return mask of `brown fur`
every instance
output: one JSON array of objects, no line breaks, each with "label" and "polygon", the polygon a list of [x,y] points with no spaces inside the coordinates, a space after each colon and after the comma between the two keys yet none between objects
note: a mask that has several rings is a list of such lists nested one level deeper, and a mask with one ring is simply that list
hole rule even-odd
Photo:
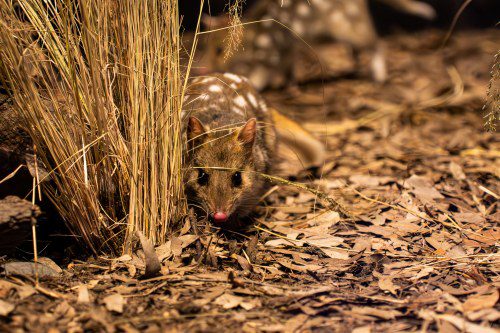
[{"label": "brown fur", "polygon": [[[266,180],[258,174],[272,172],[273,158],[276,148],[276,136],[272,118],[267,110],[266,104],[245,78],[231,74],[216,74],[212,76],[195,78],[192,82],[189,94],[185,102],[184,113],[188,143],[188,152],[186,160],[186,191],[190,202],[208,214],[220,211],[225,212],[231,220],[248,215],[257,203],[259,198],[265,192]],[[241,172],[241,185],[235,186],[233,179],[236,172]],[[203,172],[205,175],[199,180]],[[205,184],[204,179],[208,179]]]}]

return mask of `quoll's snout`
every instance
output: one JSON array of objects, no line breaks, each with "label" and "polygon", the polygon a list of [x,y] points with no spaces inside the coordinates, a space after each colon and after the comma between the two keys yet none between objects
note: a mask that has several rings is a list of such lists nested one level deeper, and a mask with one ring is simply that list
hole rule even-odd
[{"label": "quoll's snout", "polygon": [[228,216],[225,212],[221,212],[219,211],[212,214],[212,217],[215,223],[223,223],[227,221],[228,217]]}]

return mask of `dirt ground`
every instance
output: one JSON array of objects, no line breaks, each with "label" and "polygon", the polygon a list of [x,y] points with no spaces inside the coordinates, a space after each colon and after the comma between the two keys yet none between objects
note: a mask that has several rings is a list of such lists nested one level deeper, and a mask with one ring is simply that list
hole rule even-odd
[{"label": "dirt ground", "polygon": [[180,235],[155,250],[162,262],[162,276],[143,279],[144,265],[141,254],[113,259],[103,257],[59,263],[63,270],[46,258],[38,286],[31,276],[3,273],[0,283],[0,332],[157,332],[161,331],[256,332],[498,332],[500,316],[499,296],[500,278],[499,243],[500,147],[498,134],[484,131],[482,113],[493,57],[499,48],[500,34],[499,30],[459,32],[442,48],[444,32],[427,31],[393,36],[386,40],[390,80],[383,85],[370,82],[368,70],[361,76],[312,83],[265,93],[268,100],[279,109],[293,115],[328,143],[329,157],[320,179],[303,177],[298,180],[340,202],[347,208],[347,217],[326,200],[294,185],[275,184],[259,209],[254,225],[247,230],[220,231],[188,219]]}]

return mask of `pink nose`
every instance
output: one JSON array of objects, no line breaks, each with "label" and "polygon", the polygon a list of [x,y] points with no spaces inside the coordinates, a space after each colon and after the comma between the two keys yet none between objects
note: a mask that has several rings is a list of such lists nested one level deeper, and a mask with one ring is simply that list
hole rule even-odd
[{"label": "pink nose", "polygon": [[227,214],[223,212],[217,212],[213,214],[213,218],[215,222],[220,223],[225,222],[227,219]]}]

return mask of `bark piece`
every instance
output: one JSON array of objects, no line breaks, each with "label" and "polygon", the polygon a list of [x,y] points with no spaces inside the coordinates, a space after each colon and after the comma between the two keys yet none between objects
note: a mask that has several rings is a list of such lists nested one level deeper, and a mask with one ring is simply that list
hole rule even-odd
[{"label": "bark piece", "polygon": [[29,201],[13,196],[8,196],[0,201],[0,254],[4,254],[11,251],[25,240],[30,235],[31,225],[39,217],[41,213],[38,206],[33,206]]}]

